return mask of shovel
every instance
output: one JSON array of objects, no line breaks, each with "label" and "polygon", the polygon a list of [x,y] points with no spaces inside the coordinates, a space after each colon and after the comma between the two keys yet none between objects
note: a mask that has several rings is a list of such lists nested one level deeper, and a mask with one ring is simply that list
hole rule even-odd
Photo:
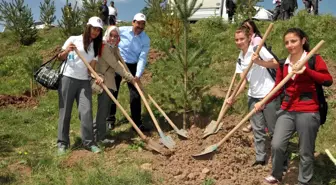
[{"label": "shovel", "polygon": [[[175,146],[175,142],[174,141],[169,135],[167,136],[164,134],[157,121],[148,103],[143,91],[141,89],[138,83],[134,83],[134,85],[141,97],[152,119],[156,128],[157,128],[160,138],[160,140],[164,146],[165,145],[167,148],[171,149]],[[118,54],[119,60],[120,60],[127,71],[130,72],[126,64],[123,59],[120,55],[119,50],[116,53]]]},{"label": "shovel", "polygon": [[[164,149],[161,145],[150,139],[145,136],[130,117],[125,110],[119,103],[112,94],[105,84],[104,83],[100,85],[102,86],[102,87],[109,96],[117,106],[122,112],[126,118],[132,125],[133,127],[139,135],[144,142],[148,144],[146,145],[151,149],[159,153],[164,154]],[[81,55],[77,49],[75,49],[75,51],[80,58],[84,63],[86,66],[95,77],[96,78],[100,77],[99,76]]]},{"label": "shovel", "polygon": [[[226,104],[226,102],[224,101],[221,112],[220,113],[216,122],[212,121],[207,127],[204,132],[203,138],[205,138],[210,135],[213,134],[217,133],[219,129],[220,129],[219,124],[223,118],[223,117],[230,107],[230,105],[225,106]],[[253,64],[252,59],[251,57],[251,60],[248,66],[244,71],[240,80],[238,84],[234,90],[232,94],[233,98],[234,97],[238,96],[237,93],[240,87],[247,75]],[[272,23],[271,23],[266,31],[266,32],[262,40],[258,46],[256,51],[254,52],[258,55],[266,39],[270,33],[272,29],[274,24]]]},{"label": "shovel", "polygon": [[[179,136],[186,138],[188,138],[187,134],[188,134],[186,130],[182,129],[178,129],[177,127],[171,120],[158,104],[156,102],[152,97],[151,95],[145,93],[145,90],[144,92],[142,84],[140,84],[141,90],[147,95],[149,99],[160,112],[165,118],[175,131]],[[130,72],[125,62],[121,56],[120,53],[119,49],[117,52],[117,53],[120,60],[122,66],[129,72]]]},{"label": "shovel", "polygon": [[[210,146],[203,150],[201,153],[192,155],[193,157],[197,157],[212,153],[214,151],[227,140],[229,139],[231,135],[241,127],[256,111],[257,110],[253,109],[244,117],[242,121],[237,124],[221,141],[216,144]],[[291,72],[265,97],[260,101],[261,105],[264,105],[275,93],[281,89],[294,74],[295,73]],[[303,67],[307,61],[311,58],[324,43],[324,42],[322,39],[309,53],[305,58],[300,61],[298,61],[298,67],[299,69]]]},{"label": "shovel", "polygon": [[208,126],[206,128],[204,132],[203,138],[205,138],[213,133],[214,129],[216,134],[217,133],[219,129],[221,126],[221,125],[217,128],[216,129],[217,125],[217,123],[218,122],[222,121],[220,119],[221,117],[219,116],[223,115],[223,111],[225,110],[226,104],[227,99],[229,98],[231,93],[234,82],[236,77],[236,73],[235,72],[232,78],[231,83],[229,87],[229,90],[228,90],[224,101],[218,118],[217,118],[217,122],[215,121],[213,119]]}]

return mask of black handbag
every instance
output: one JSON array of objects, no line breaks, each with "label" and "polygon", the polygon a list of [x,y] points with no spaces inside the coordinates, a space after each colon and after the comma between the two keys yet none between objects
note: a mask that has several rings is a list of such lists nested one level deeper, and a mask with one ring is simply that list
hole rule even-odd
[{"label": "black handbag", "polygon": [[63,69],[61,73],[60,71],[62,64],[66,62],[66,60],[61,63],[58,67],[59,68],[54,69],[54,65],[55,65],[58,54],[57,55],[52,58],[52,59],[41,65],[39,69],[34,73],[34,79],[40,84],[48,89],[57,90],[59,85],[59,80],[61,79],[65,66]]}]

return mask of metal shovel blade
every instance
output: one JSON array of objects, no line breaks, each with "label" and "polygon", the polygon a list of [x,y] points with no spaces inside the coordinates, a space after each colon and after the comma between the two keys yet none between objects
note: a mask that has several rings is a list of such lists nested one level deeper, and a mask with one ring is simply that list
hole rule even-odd
[{"label": "metal shovel blade", "polygon": [[175,143],[173,139],[169,136],[164,135],[164,133],[162,132],[159,133],[160,137],[160,142],[165,146],[170,149],[173,149],[176,143]]},{"label": "metal shovel blade", "polygon": [[212,120],[208,126],[206,128],[204,132],[204,134],[202,138],[205,138],[214,133],[215,133],[216,129],[216,121]]},{"label": "metal shovel blade", "polygon": [[146,142],[148,147],[153,150],[159,153],[164,154],[165,149],[158,143],[150,139],[149,138]]},{"label": "metal shovel blade", "polygon": [[218,146],[219,145],[216,144],[209,146],[201,152],[202,153],[192,155],[193,157],[197,157],[212,153],[213,151],[217,150]]},{"label": "metal shovel blade", "polygon": [[175,130],[178,135],[185,138],[188,138],[188,134],[186,130],[182,129],[178,130],[179,129]]},{"label": "metal shovel blade", "polygon": [[221,122],[220,122],[215,132],[215,133],[219,133],[218,132],[222,127],[224,123],[223,121]]}]

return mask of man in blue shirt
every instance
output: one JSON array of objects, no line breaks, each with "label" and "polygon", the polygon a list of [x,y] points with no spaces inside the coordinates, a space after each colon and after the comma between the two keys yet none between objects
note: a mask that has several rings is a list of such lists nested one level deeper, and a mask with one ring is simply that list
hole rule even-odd
[{"label": "man in blue shirt", "polygon": [[[132,22],[132,26],[128,26],[120,27],[120,41],[119,45],[120,53],[122,57],[126,63],[131,72],[134,77],[135,75],[135,81],[140,82],[140,79],[144,71],[147,61],[147,56],[149,51],[150,45],[150,39],[144,31],[146,20],[145,15],[141,13],[137,13],[134,17]],[[128,83],[128,87],[130,92],[130,102],[131,116],[133,120],[142,131],[149,131],[143,126],[141,119],[141,98],[135,87],[130,83]],[[110,112],[110,116],[107,118],[107,122],[109,129],[113,129],[115,121],[116,105],[112,103]],[[113,92],[113,94],[117,99],[121,80],[123,79],[117,73],[115,77],[117,91]]]}]

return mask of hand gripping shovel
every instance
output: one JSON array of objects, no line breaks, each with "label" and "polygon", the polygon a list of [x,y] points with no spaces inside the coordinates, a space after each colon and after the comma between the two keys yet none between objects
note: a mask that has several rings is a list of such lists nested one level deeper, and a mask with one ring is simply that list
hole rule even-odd
[{"label": "hand gripping shovel", "polygon": [[[224,101],[221,111],[216,122],[212,121],[207,127],[204,132],[203,138],[205,138],[210,135],[213,134],[217,133],[220,128],[219,125],[223,117],[230,107],[230,105],[226,105],[226,102]],[[247,75],[253,64],[252,59],[251,57],[251,60],[248,66],[244,71],[242,75],[242,77],[233,92],[232,95],[234,97],[238,96],[237,93],[240,87]],[[258,55],[266,39],[270,33],[273,27],[273,23],[271,23],[266,31],[266,32],[262,40],[258,46],[257,50],[254,52]]]},{"label": "hand gripping shovel", "polygon": [[[175,131],[179,136],[186,138],[188,138],[187,133],[187,131],[183,129],[178,129],[176,125],[173,122],[162,109],[156,102],[152,97],[151,95],[145,93],[145,92],[141,83],[140,86],[143,92],[147,95],[149,99],[160,112],[165,118]],[[130,72],[125,62],[121,56],[120,57],[119,49],[117,53],[121,63],[128,72]]]},{"label": "hand gripping shovel", "polygon": [[[216,144],[209,146],[201,152],[202,153],[192,155],[193,157],[197,157],[212,153],[214,151],[221,145],[236,131],[256,112],[255,109],[253,109],[244,117],[242,121],[231,130],[221,141]],[[281,89],[294,74],[295,73],[291,72],[265,97],[261,101],[261,105],[264,105],[277,91]],[[298,61],[298,67],[299,69],[303,67],[307,61],[311,58],[324,43],[324,41],[322,40],[312,49],[302,61]]]},{"label": "hand gripping shovel", "polygon": [[[112,94],[105,84],[102,84],[101,86],[117,106],[122,112],[126,118],[132,125],[141,138],[147,145],[149,148],[159,153],[164,154],[164,149],[161,145],[150,139],[145,136],[130,117],[125,110],[119,103]],[[80,54],[76,48],[75,51],[80,58],[84,63],[86,66],[95,77],[97,80],[98,76],[98,75],[82,56]]]},{"label": "hand gripping shovel", "polygon": [[[175,142],[173,140],[170,136],[166,136],[163,132],[158,123],[148,103],[143,91],[141,89],[138,83],[134,83],[134,85],[141,97],[152,119],[156,128],[157,128],[158,132],[160,136],[160,140],[164,146],[165,145],[167,148],[171,149],[175,146]],[[125,65],[121,65],[127,67],[125,63],[120,55],[119,50],[117,53],[119,58],[123,63]],[[127,68],[126,69],[129,71],[129,69]]]}]

